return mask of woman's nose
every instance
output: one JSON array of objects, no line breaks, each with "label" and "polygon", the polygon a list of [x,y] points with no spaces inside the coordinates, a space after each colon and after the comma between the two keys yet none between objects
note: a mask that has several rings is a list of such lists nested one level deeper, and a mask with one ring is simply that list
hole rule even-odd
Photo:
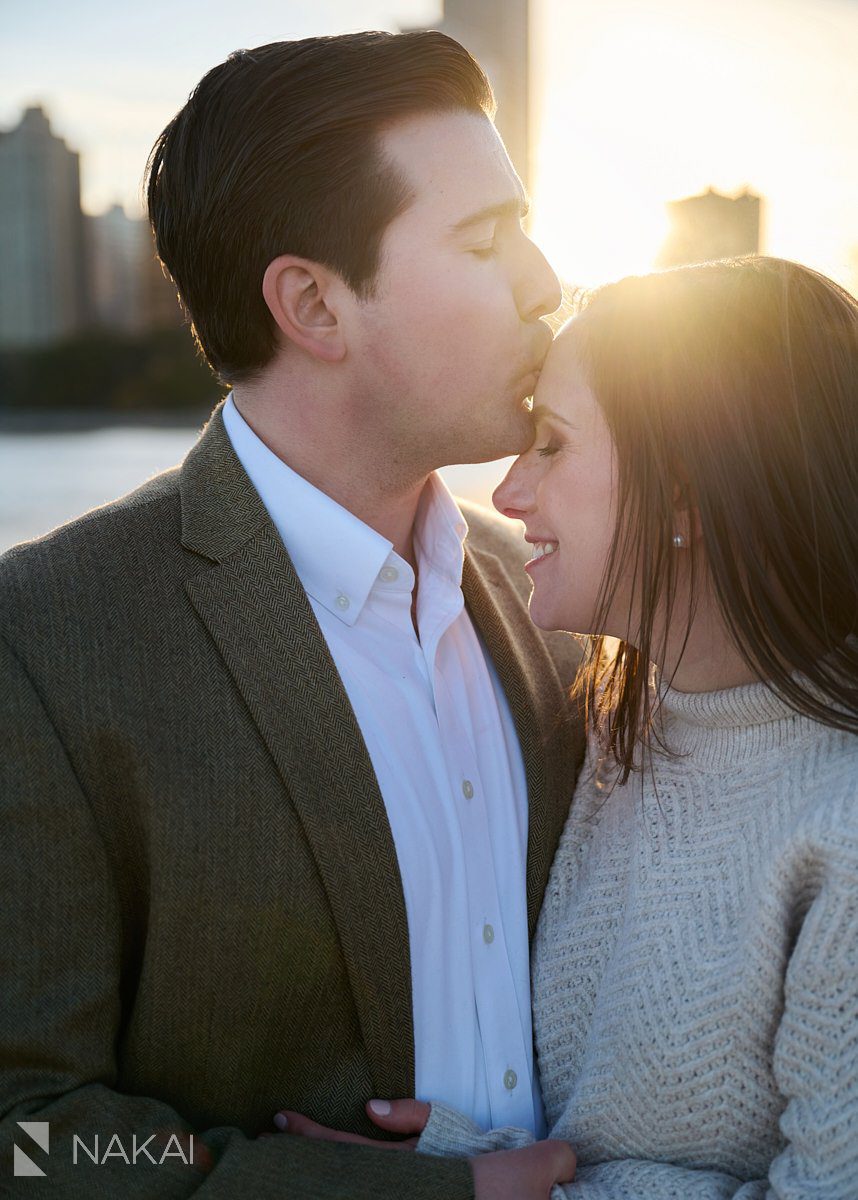
[{"label": "woman's nose", "polygon": [[533,482],[527,461],[529,452],[518,457],[494,492],[492,498],[493,505],[499,512],[511,519],[524,521],[528,512],[532,509],[534,496]]}]

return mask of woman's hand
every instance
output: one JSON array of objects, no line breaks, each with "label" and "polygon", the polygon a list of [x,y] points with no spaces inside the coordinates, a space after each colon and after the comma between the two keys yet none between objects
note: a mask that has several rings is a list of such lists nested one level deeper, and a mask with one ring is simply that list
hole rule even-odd
[{"label": "woman's hand", "polygon": [[568,1142],[557,1140],[544,1140],[517,1149],[491,1152],[472,1158],[471,1162],[475,1184],[475,1200],[549,1200],[553,1185],[573,1181],[576,1169],[576,1156]]}]

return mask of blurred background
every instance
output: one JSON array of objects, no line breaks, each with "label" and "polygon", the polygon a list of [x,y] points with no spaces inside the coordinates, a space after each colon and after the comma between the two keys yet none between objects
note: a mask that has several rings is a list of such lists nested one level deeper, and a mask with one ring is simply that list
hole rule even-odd
[{"label": "blurred background", "polygon": [[[346,0],[251,0],[145,4],[2,0],[0,14],[5,52],[0,84],[0,551],[127,491],[150,475],[181,460],[223,391],[196,354],[171,286],[162,276],[143,214],[141,180],[151,145],[207,69],[236,49],[278,40],[364,29],[442,28],[467,46],[487,69],[499,101],[498,126],[534,200],[530,231],[571,291],[631,273],[756,250],[807,263],[858,294],[858,0],[410,0],[363,4]],[[487,503],[504,463],[449,468],[444,474],[456,492]]]}]

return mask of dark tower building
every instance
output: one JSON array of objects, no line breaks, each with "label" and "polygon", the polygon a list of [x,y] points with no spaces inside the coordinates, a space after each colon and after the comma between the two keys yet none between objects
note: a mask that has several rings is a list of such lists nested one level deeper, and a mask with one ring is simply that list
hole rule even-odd
[{"label": "dark tower building", "polygon": [[531,186],[530,141],[529,52],[530,0],[443,0],[443,21],[436,27],[464,45],[479,62],[490,78],[498,106],[496,125],[517,171],[527,188]]},{"label": "dark tower building", "polygon": [[662,267],[675,266],[746,254],[759,253],[760,247],[761,198],[746,190],[735,197],[724,196],[710,188],[703,194],[668,203],[667,207],[671,228],[658,259],[658,265]]}]

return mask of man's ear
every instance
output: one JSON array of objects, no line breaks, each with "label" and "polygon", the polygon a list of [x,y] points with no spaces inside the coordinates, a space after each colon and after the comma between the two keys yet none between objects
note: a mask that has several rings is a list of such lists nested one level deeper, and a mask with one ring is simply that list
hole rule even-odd
[{"label": "man's ear", "polygon": [[344,285],[335,273],[318,263],[291,255],[282,255],[270,262],[263,277],[263,297],[276,323],[285,337],[316,359],[328,362],[342,361],[346,351],[342,328],[338,318],[338,297]]}]

